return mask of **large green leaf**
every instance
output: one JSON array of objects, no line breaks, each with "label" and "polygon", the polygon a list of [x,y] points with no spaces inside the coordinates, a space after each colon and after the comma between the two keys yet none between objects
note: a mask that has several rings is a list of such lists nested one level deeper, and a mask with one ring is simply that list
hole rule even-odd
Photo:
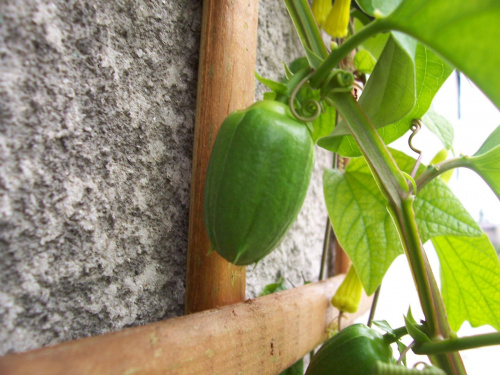
[{"label": "large green leaf", "polygon": [[[325,200],[331,221],[339,242],[352,261],[367,293],[373,292],[379,285],[387,269],[402,249],[396,229],[386,208],[387,202],[380,192],[363,157],[351,160],[344,174],[336,170],[325,170],[323,180]],[[420,234],[423,242],[433,237],[447,235],[478,236],[482,233],[478,226],[446,184],[439,180],[434,180],[427,185],[417,194],[414,205]],[[399,151],[391,150],[393,156],[401,169],[410,173],[416,160]],[[421,166],[420,173],[426,168]]]},{"label": "large green leaf", "polygon": [[337,170],[325,169],[323,176],[323,180],[325,200],[330,218],[339,243],[349,256],[355,267],[365,290],[369,294],[373,293],[380,284],[384,275],[392,262],[402,251],[397,231],[391,218],[386,209],[387,202],[380,192],[366,164],[362,159],[352,161],[349,165],[349,171],[344,174]]},{"label": "large green leaf", "polygon": [[[389,39],[367,83],[359,100],[361,106],[373,125],[377,128],[390,124],[401,119],[413,109],[416,101],[416,96],[415,65],[414,61],[416,45],[408,39],[400,36],[393,36]],[[337,128],[333,134],[338,135],[350,134],[346,126]]]},{"label": "large green leaf", "polygon": [[464,160],[465,166],[473,170],[481,176],[497,196],[500,200],[500,125],[494,131],[487,139],[476,153],[471,157]]},{"label": "large green leaf", "polygon": [[[433,52],[421,44],[417,44],[415,56],[416,78],[416,88],[417,100],[411,112],[402,119],[395,123],[377,130],[386,144],[387,144],[397,139],[407,132],[411,125],[412,119],[421,118],[428,110],[436,93],[453,70],[452,68]],[[337,152],[344,156],[361,156],[360,151],[352,136],[336,137],[332,135],[323,139],[317,144],[332,151]],[[340,124],[337,128],[342,127]]]},{"label": "large green leaf", "polygon": [[500,1],[494,0],[459,1],[453,0],[404,0],[395,11],[382,21],[390,28],[402,31],[416,38],[433,49],[454,66],[465,74],[488,96],[496,106],[500,109],[500,75],[496,73],[500,64],[500,54],[496,48],[500,39]]},{"label": "large green leaf", "polygon": [[411,112],[399,121],[383,128],[379,129],[379,133],[386,144],[388,144],[397,139],[407,132],[411,125],[413,119],[420,119],[429,109],[434,97],[442,85],[453,71],[452,67],[446,63],[438,56],[425,46],[419,43],[417,47],[415,60],[416,68],[417,98],[416,104]]},{"label": "large green leaf", "polygon": [[484,234],[480,237],[453,237],[449,236],[434,238],[432,241],[439,257],[441,265],[442,293],[447,312],[450,325],[453,330],[458,330],[466,319],[473,327],[488,324],[500,331],[500,265],[496,253],[487,236]]},{"label": "large green leaf", "polygon": [[419,232],[422,242],[424,243],[431,238],[438,236],[449,235],[474,236],[479,236],[483,233],[480,228],[458,199],[453,193],[445,182],[440,179],[435,179],[428,184],[417,194],[414,204]]}]

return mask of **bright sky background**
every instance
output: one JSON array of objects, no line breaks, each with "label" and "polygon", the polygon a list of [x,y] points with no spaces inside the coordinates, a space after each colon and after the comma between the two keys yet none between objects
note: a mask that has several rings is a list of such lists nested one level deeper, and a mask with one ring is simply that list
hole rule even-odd
[{"label": "bright sky background", "polygon": [[[471,155],[478,149],[487,137],[500,123],[500,112],[477,88],[462,75],[461,80],[461,119],[458,118],[458,92],[457,75],[453,73],[436,96],[433,105],[434,109],[454,124],[455,132],[454,150],[456,155],[462,154]],[[394,262],[384,280],[377,310],[375,320],[385,319],[394,327],[404,326],[403,316],[407,313],[410,304],[414,316],[417,321],[423,317],[409,268],[404,257],[400,256]],[[500,225],[500,203],[489,187],[472,171],[461,169],[454,173],[449,185],[475,220],[479,220],[480,212],[483,211],[483,220]],[[474,350],[462,351],[462,357],[469,375],[500,375],[500,347],[494,346]],[[424,128],[414,138],[414,146],[424,151],[423,162],[427,164],[442,147],[437,137]],[[472,329],[466,322],[458,334],[462,336],[490,332],[494,330],[487,326]],[[435,276],[439,278],[439,262],[433,249],[428,249],[428,255],[434,270]],[[410,155],[416,156],[407,146],[408,136],[390,145],[406,152]],[[409,364],[420,361],[425,357],[417,356],[408,356]],[[366,323],[368,313],[358,321]]]}]

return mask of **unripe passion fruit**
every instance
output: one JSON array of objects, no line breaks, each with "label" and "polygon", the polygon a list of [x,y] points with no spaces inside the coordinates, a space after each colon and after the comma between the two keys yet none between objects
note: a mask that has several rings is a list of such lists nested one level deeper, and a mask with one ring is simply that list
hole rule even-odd
[{"label": "unripe passion fruit", "polygon": [[306,375],[369,375],[373,373],[377,360],[386,363],[390,363],[392,359],[392,350],[389,343],[385,340],[381,334],[363,324],[355,324],[345,328],[326,342],[318,351],[314,356],[306,372]]},{"label": "unripe passion fruit", "polygon": [[305,198],[312,170],[314,154],[314,146],[310,133],[305,125],[295,119],[286,105],[273,101],[265,100],[256,103],[245,110],[233,112],[224,121],[217,136],[208,166],[204,194],[204,219],[209,238],[214,249],[228,261],[238,265],[247,265],[260,260],[278,245],[296,218]]}]

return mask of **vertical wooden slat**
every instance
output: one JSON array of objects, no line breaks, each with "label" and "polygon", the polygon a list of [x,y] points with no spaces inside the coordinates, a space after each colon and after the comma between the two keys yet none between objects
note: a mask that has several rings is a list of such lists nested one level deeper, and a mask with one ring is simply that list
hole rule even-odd
[{"label": "vertical wooden slat", "polygon": [[211,150],[218,130],[223,120],[230,112],[250,105],[254,99],[254,75],[256,56],[258,9],[258,0],[205,0],[203,6],[202,31],[198,85],[191,191],[186,296],[186,313],[191,313],[244,300],[245,296],[245,268],[232,265],[215,253],[208,254],[210,246],[203,220],[203,191],[206,171]]}]

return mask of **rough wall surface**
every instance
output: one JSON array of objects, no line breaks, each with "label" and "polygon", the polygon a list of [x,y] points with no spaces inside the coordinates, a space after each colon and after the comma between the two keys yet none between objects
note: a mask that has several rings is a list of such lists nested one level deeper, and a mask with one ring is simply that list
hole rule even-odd
[{"label": "rough wall surface", "polygon": [[[0,7],[0,354],[21,351],[182,315],[185,279],[189,193],[199,41],[201,26],[201,0],[124,1],[86,0],[55,1],[43,0],[2,0]],[[279,249],[248,272],[248,296],[256,296],[265,284],[283,275],[296,285],[301,284],[301,272],[310,280],[317,274],[326,213],[321,195],[320,167],[329,164],[327,155],[319,153],[317,167],[304,209],[289,235]],[[282,3],[274,0],[260,0],[258,72],[274,79],[282,72],[281,62],[299,55],[298,43]]]}]

